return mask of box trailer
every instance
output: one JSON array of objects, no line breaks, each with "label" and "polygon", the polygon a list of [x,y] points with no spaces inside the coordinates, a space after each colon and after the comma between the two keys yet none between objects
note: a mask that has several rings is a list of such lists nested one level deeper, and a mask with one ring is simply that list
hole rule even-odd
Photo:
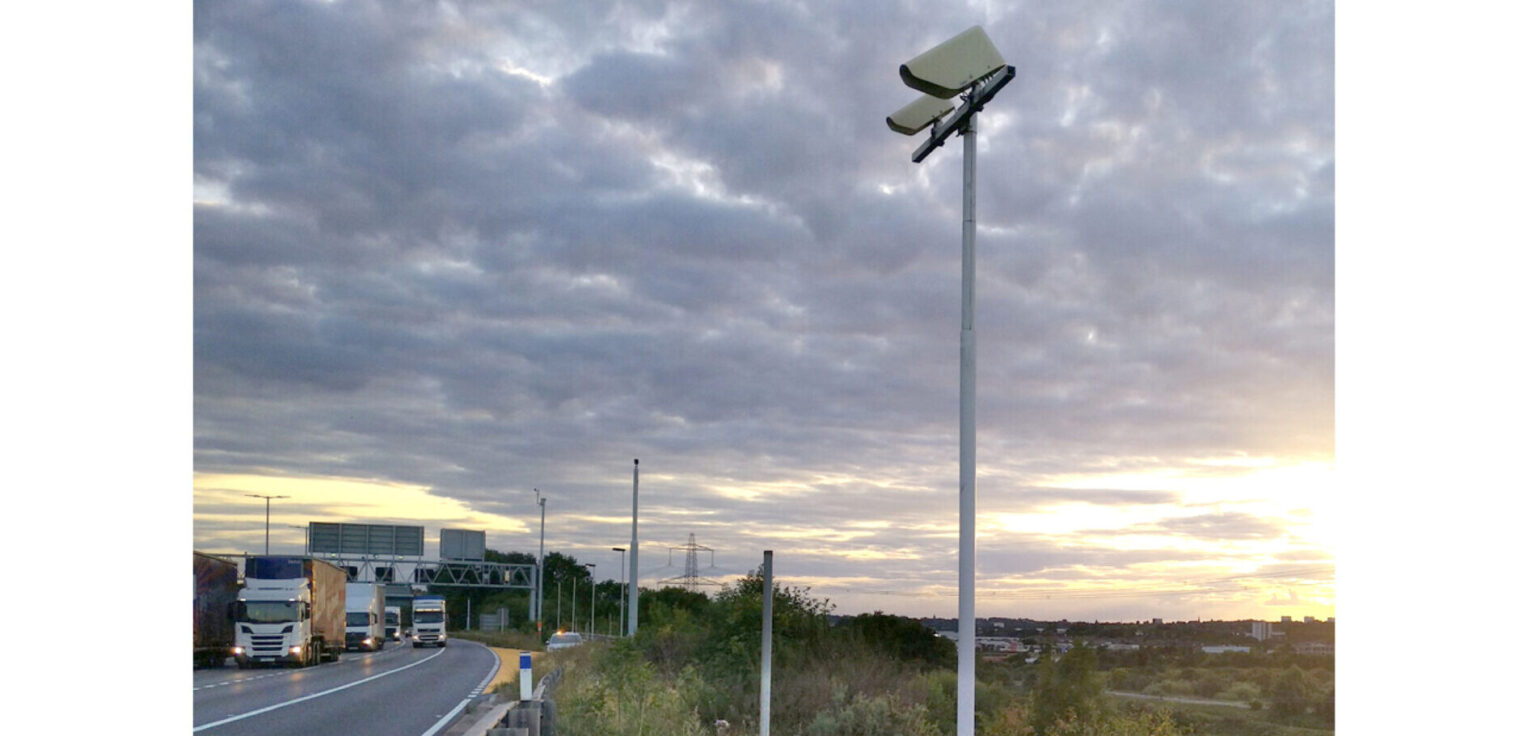
[{"label": "box trailer", "polygon": [[235,642],[234,612],[239,590],[239,567],[231,561],[194,551],[194,666],[220,667],[232,653]]}]

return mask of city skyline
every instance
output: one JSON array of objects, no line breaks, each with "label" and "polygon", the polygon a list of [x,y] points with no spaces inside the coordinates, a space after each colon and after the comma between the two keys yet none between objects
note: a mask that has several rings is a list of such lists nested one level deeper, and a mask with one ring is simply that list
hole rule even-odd
[{"label": "city skyline", "polygon": [[1019,74],[982,117],[978,192],[977,615],[1081,619],[1326,618],[1334,615],[1334,57],[1332,4],[991,3],[975,8],[890,8],[861,5],[571,4],[553,8],[249,2],[193,6],[193,545],[209,551],[260,550],[263,507],[248,492],[291,496],[272,504],[272,547],[291,550],[307,521],[415,524],[485,530],[490,549],[537,552],[536,488],[549,499],[545,546],[615,572],[629,529],[630,462],[639,457],[643,580],[674,576],[658,559],[693,534],[716,551],[716,579],[739,577],[773,548],[777,577],[849,612],[952,616],[955,592],[960,163],[956,144],[913,166],[914,140],[889,133],[882,118],[911,99],[895,70],[909,56],[979,23]]}]

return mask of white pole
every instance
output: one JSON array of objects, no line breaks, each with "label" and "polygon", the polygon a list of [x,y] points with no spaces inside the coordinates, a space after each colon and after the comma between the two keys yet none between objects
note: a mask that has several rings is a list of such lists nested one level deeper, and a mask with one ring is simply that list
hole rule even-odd
[{"label": "white pole", "polygon": [[974,332],[975,226],[975,182],[977,123],[974,115],[968,119],[963,130],[964,148],[962,284],[960,448],[959,539],[959,618],[957,693],[957,736],[974,736],[975,701],[975,410],[976,340]]},{"label": "white pole", "polygon": [[621,553],[621,561],[620,570],[621,574],[620,601],[620,608],[618,622],[618,627],[615,631],[615,635],[621,632],[622,627],[627,620],[625,609],[627,582],[627,569],[625,561],[625,554],[627,550],[623,548],[613,548],[613,550]]},{"label": "white pole", "polygon": [[765,550],[763,554],[763,605],[762,609],[760,697],[760,736],[770,736],[771,696],[772,646],[773,609],[772,550]]},{"label": "white pole", "polygon": [[638,494],[639,461],[637,457],[634,461],[633,480],[632,533],[629,553],[629,602],[627,635],[633,636],[638,628],[638,604],[639,598],[638,579]]},{"label": "white pole", "polygon": [[[547,499],[540,497],[538,501],[541,514],[539,555],[537,572],[538,578],[536,586],[537,596],[537,607],[536,630],[541,636],[542,628],[544,607],[543,592],[544,568],[544,551],[545,503]],[[539,492],[535,488],[536,495]]]}]

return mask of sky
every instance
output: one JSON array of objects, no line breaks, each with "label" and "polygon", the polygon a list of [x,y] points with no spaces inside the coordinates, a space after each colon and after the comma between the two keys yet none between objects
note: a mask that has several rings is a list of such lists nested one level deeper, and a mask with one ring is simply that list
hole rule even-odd
[{"label": "sky", "polygon": [[538,550],[536,489],[548,501],[544,543],[618,578],[617,546],[628,545],[633,459],[640,459],[641,581],[681,576],[688,535],[714,550],[700,561],[708,578],[734,580],[774,549],[776,575],[847,612],[952,617],[956,612],[961,142],[912,164],[919,139],[892,134],[882,119],[917,96],[896,74],[904,60],[979,23],[1018,74],[980,116],[977,185],[977,615],[1112,620],[1334,616],[1335,601],[1335,17],[1331,2],[900,3],[674,2],[371,3],[338,2],[200,2],[192,4],[192,544],[201,551],[261,551],[268,494],[273,550],[300,551],[309,521],[424,525],[431,552],[441,528],[483,529],[493,550]]},{"label": "sky", "polygon": [[[143,600],[185,588],[185,549],[258,549],[260,502],[232,491],[296,496],[273,503],[274,550],[295,551],[308,520],[421,522],[431,550],[440,528],[485,528],[493,548],[536,549],[532,487],[550,497],[549,537],[612,577],[626,529],[631,460],[642,458],[642,555],[652,579],[681,573],[664,556],[694,532],[726,579],[775,550],[775,573],[830,597],[839,610],[954,616],[957,451],[959,145],[911,165],[916,141],[890,133],[880,119],[908,102],[896,65],[978,22],[1019,74],[982,115],[979,181],[979,610],[982,615],[1125,619],[1338,614],[1341,731],[1500,730],[1526,689],[1520,676],[1443,679],[1444,697],[1402,708],[1400,693],[1422,685],[1424,632],[1520,615],[1529,596],[1519,574],[1529,549],[1532,274],[1529,171],[1536,167],[1528,9],[1506,3],[1411,6],[1294,3],[957,5],[705,4],[664,12],[586,4],[586,18],[558,18],[549,2],[451,22],[392,6],[196,2],[19,4],[5,16],[7,244],[4,273],[7,552],[21,589],[46,601]],[[184,656],[162,646],[142,676],[92,696],[147,723],[191,710]],[[15,643],[33,671],[32,701],[73,698],[91,642],[32,636]],[[80,632],[100,628],[100,604],[0,609],[5,623]],[[1516,665],[1501,646],[1453,646],[1462,670],[1501,673]],[[1306,217],[1334,223],[1332,235],[1307,235]]]}]

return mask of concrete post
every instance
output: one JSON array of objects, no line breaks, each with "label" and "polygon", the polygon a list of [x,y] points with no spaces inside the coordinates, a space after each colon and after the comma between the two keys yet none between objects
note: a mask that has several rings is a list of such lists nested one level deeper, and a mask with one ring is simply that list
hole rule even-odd
[{"label": "concrete post", "polygon": [[762,611],[760,695],[760,736],[770,736],[771,699],[772,645],[773,611],[773,595],[772,550],[765,550],[763,554],[763,604]]}]

